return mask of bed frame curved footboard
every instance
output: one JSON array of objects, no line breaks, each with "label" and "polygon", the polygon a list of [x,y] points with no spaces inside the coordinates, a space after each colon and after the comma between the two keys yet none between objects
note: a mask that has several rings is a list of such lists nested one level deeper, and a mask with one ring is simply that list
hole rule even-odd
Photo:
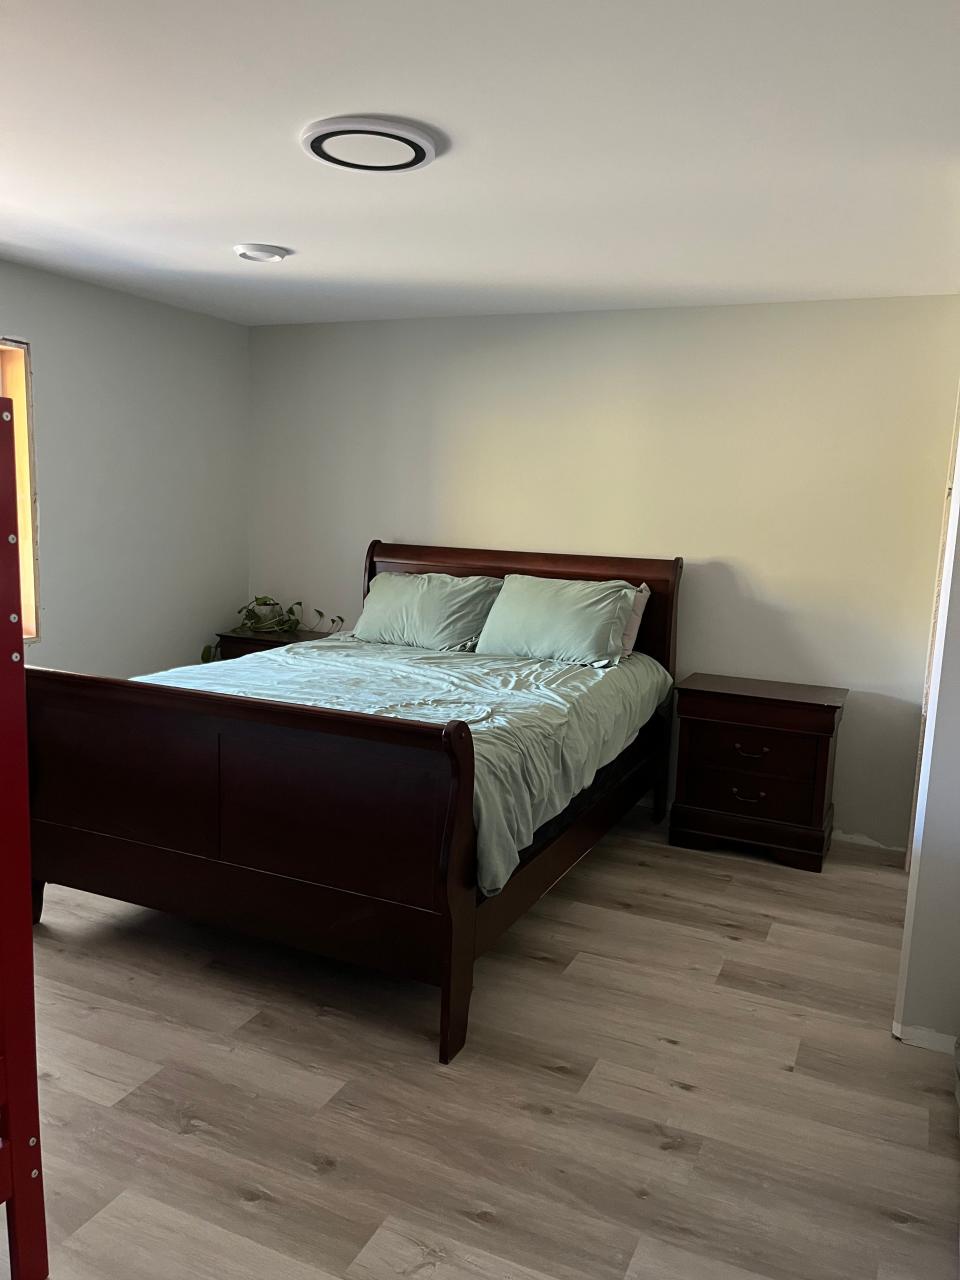
[{"label": "bed frame curved footboard", "polygon": [[474,951],[473,746],[468,727],[458,721],[442,726],[272,703],[35,669],[28,672],[31,753],[34,914],[42,908],[42,885],[54,882],[251,933],[440,985],[442,993],[441,1060],[449,1061],[465,1040]]},{"label": "bed frame curved footboard", "polygon": [[[488,900],[478,894],[473,802],[474,756],[470,728],[459,720],[440,725],[292,705],[32,668],[27,673],[31,776],[34,916],[39,921],[46,881],[213,923],[437,985],[441,991],[439,1059],[448,1063],[465,1043],[475,958],[538,899],[648,790],[663,799],[670,732],[669,713],[655,716],[621,757],[535,842],[501,894]],[[679,561],[608,561],[591,557],[531,556],[529,572],[648,581],[657,599],[645,648],[671,669]],[[364,586],[379,567],[469,573],[517,571],[520,554],[374,545],[368,554]]]}]

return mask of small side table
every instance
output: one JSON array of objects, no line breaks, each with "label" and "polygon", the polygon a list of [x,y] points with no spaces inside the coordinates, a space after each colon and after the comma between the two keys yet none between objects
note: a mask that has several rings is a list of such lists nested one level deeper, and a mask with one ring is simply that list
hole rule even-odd
[{"label": "small side table", "polygon": [[291,644],[326,638],[331,632],[301,630],[294,632],[283,633],[246,631],[218,633],[218,639],[221,659],[232,659],[252,653],[286,646]]},{"label": "small side table", "polygon": [[837,732],[848,690],[697,673],[677,684],[679,739],[676,794],[670,817],[670,844],[707,849],[718,844],[767,853],[786,865],[819,872],[831,840],[833,820],[832,790]]}]

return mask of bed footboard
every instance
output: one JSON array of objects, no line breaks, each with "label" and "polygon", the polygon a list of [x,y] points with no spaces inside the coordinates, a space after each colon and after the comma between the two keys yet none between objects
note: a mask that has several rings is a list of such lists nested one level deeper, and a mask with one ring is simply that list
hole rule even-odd
[{"label": "bed footboard", "polygon": [[42,886],[49,881],[212,922],[433,983],[442,987],[440,1060],[449,1061],[465,1040],[475,944],[476,851],[472,812],[473,746],[468,726],[456,721],[443,726],[218,695],[31,668],[27,671],[36,916],[42,908]]}]

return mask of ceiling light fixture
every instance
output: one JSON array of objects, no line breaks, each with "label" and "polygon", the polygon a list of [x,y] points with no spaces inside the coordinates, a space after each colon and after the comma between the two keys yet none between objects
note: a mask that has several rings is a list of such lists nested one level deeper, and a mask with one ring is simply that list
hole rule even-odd
[{"label": "ceiling light fixture", "polygon": [[257,262],[279,262],[291,255],[294,251],[288,248],[277,245],[258,243],[241,243],[234,245],[234,251],[238,257],[248,261]]},{"label": "ceiling light fixture", "polygon": [[422,127],[387,117],[367,116],[329,118],[312,123],[302,130],[299,140],[309,154],[326,163],[340,168],[377,172],[401,172],[425,167],[436,158],[438,142]]}]

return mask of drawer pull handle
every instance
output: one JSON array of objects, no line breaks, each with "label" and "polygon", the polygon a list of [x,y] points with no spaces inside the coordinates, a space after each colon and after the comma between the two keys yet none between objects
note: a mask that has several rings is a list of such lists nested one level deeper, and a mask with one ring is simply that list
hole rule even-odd
[{"label": "drawer pull handle", "polygon": [[760,752],[753,753],[743,750],[740,743],[736,742],[734,745],[736,751],[741,757],[751,759],[759,759],[769,753],[770,748],[766,746],[762,747]]},{"label": "drawer pull handle", "polygon": [[737,800],[743,803],[756,804],[766,798],[766,792],[760,791],[757,797],[748,797],[740,794],[738,787],[735,786],[731,788],[732,793]]}]

